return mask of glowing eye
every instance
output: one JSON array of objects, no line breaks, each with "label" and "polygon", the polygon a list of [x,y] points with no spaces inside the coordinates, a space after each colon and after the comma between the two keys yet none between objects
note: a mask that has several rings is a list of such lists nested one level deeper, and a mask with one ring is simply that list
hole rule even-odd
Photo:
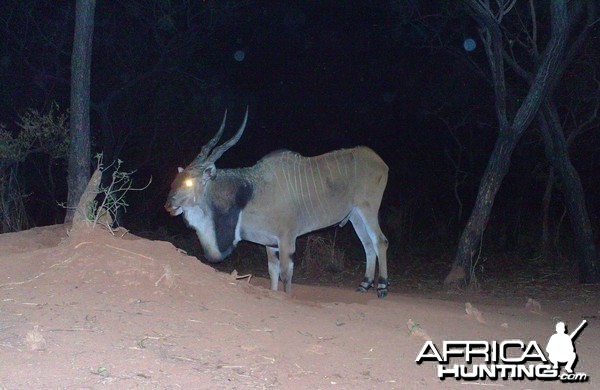
[{"label": "glowing eye", "polygon": [[184,185],[189,188],[193,187],[194,185],[194,181],[191,179],[187,179],[184,181]]}]

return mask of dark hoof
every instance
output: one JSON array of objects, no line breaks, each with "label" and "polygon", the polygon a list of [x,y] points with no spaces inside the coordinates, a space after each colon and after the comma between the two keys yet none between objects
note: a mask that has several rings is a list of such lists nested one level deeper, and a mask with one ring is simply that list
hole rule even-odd
[{"label": "dark hoof", "polygon": [[377,294],[379,298],[384,298],[387,296],[389,283],[387,278],[381,277],[380,277],[378,281],[377,290]]},{"label": "dark hoof", "polygon": [[365,293],[366,292],[371,288],[373,287],[373,282],[368,280],[366,277],[365,280],[362,281],[357,288],[357,292]]}]

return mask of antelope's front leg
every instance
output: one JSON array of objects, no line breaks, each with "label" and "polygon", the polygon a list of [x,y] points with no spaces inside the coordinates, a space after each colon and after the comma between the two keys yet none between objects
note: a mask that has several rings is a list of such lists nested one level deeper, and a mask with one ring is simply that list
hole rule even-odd
[{"label": "antelope's front leg", "polygon": [[271,285],[271,290],[276,291],[278,290],[278,286],[280,275],[280,266],[279,253],[278,248],[272,247],[266,247],[268,262],[268,269],[270,277]]},{"label": "antelope's front leg", "polygon": [[283,283],[284,290],[287,294],[291,295],[292,291],[292,278],[294,265],[295,255],[295,239],[291,240],[280,240],[279,245],[279,255],[280,273],[280,277]]}]

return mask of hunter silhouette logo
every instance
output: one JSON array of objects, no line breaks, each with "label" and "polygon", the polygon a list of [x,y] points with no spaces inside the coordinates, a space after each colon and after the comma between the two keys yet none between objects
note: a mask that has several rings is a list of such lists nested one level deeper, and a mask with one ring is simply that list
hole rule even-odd
[{"label": "hunter silhouette logo", "polygon": [[[457,340],[443,341],[440,349],[430,340],[426,341],[417,356],[415,363],[420,364],[427,361],[433,361],[437,363],[437,374],[439,379],[453,378],[460,380],[524,380],[544,380],[548,381],[559,380],[563,382],[584,382],[589,380],[588,374],[582,372],[576,373],[573,370],[578,358],[574,345],[574,341],[583,328],[588,324],[584,319],[571,334],[567,334],[567,328],[564,322],[557,323],[555,327],[556,333],[549,338],[545,354],[536,340],[525,342],[519,339],[511,339],[500,341],[470,340]],[[561,365],[565,365],[565,372],[561,373]]]},{"label": "hunter silhouette logo", "polygon": [[559,369],[559,363],[566,363],[565,369],[569,374],[573,373],[573,367],[576,362],[577,358],[573,341],[581,330],[587,325],[587,321],[584,319],[574,332],[569,335],[566,332],[566,326],[564,322],[558,322],[556,325],[556,333],[550,337],[546,350],[549,359],[553,364],[554,369]]}]

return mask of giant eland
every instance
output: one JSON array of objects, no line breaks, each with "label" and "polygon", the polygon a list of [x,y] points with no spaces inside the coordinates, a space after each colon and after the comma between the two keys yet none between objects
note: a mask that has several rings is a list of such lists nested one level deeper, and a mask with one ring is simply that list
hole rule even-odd
[{"label": "giant eland", "polygon": [[366,273],[356,291],[365,292],[374,285],[376,258],[379,266],[377,297],[384,298],[388,292],[387,260],[386,255],[388,242],[379,225],[378,214],[388,176],[388,167],[374,151],[364,146],[333,151],[316,157],[304,157],[292,151],[276,151],[265,156],[253,166],[235,169],[217,169],[214,164],[224,153],[238,142],[246,126],[248,115],[247,109],[243,122],[235,135],[221,146],[216,146],[224,131],[227,115],[226,111],[218,133],[202,148],[200,153],[185,169],[181,168],[172,184],[165,208],[173,217],[182,214],[187,224],[195,230],[209,261],[218,262],[227,257],[239,241],[244,240],[265,245],[272,290],[277,290],[280,278],[285,292],[290,294],[297,236],[335,225],[343,226],[349,219],[364,248],[366,256]]}]

